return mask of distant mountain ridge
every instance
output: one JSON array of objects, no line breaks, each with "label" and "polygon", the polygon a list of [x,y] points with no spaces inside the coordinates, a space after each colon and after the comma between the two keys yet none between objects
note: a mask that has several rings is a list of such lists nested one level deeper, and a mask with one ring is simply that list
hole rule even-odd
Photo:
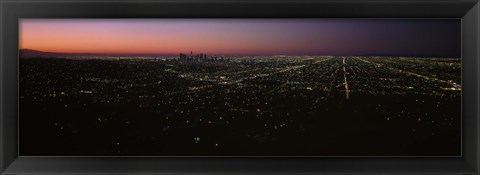
[{"label": "distant mountain ridge", "polygon": [[22,58],[40,57],[56,57],[67,56],[70,54],[62,53],[50,52],[46,52],[30,49],[20,49],[19,52],[19,57]]},{"label": "distant mountain ridge", "polygon": [[54,57],[59,57],[78,56],[133,56],[163,56],[165,55],[157,54],[118,54],[98,53],[71,53],[51,52],[46,52],[37,50],[29,49],[20,49],[19,52],[19,57],[22,58],[33,58],[37,57],[41,58]]}]

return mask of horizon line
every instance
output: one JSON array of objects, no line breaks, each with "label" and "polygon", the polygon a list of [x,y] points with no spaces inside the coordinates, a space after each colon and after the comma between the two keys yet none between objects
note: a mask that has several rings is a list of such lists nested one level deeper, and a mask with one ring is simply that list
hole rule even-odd
[{"label": "horizon line", "polygon": [[[240,54],[236,53],[226,54],[210,54],[201,52],[195,53],[191,55],[206,54],[206,55],[221,56],[393,56],[416,57],[442,57],[461,58],[461,54],[457,56],[451,55],[447,55],[425,54],[413,54],[391,53],[374,53],[352,54],[287,54],[283,53],[277,54]],[[179,54],[183,54],[190,55],[187,51],[187,53],[177,52],[179,53],[119,53],[97,52],[71,52],[51,51],[47,51],[28,48],[22,48],[18,51],[25,50],[29,50],[46,53],[57,54],[70,54],[80,56],[94,56],[97,54],[99,54],[95,56],[130,56],[138,55],[161,56],[179,56]]]}]

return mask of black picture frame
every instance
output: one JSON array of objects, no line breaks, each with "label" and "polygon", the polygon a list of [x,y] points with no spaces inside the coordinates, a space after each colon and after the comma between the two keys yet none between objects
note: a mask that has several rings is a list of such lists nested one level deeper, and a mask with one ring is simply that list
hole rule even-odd
[{"label": "black picture frame", "polygon": [[[250,0],[176,0],[96,0],[0,0],[0,108],[0,174],[155,174],[308,174],[476,174],[480,173],[479,131],[480,125],[479,115],[480,41],[480,0],[310,0],[260,0],[256,1]],[[462,157],[317,157],[281,157],[277,158],[267,157],[101,157],[18,157],[18,68],[18,22],[19,18],[462,18],[462,138]]]}]

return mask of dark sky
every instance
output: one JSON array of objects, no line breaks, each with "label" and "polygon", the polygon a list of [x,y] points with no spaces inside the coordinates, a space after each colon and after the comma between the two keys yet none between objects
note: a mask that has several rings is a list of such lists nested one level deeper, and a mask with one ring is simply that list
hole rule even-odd
[{"label": "dark sky", "polygon": [[21,19],[20,24],[20,47],[52,52],[82,53],[149,54],[169,54],[176,55],[181,52],[188,53],[192,50],[197,53],[232,55],[374,55],[440,56],[448,56],[461,57],[461,19],[455,19]]},{"label": "dark sky", "polygon": [[440,20],[426,19],[408,20],[404,19],[402,20],[376,20],[350,21],[350,26],[354,31],[349,35],[349,39],[345,38],[344,42],[351,42],[351,44],[347,44],[343,53],[348,55],[365,54],[403,55],[428,55],[451,56],[461,57],[461,21],[457,19],[446,19]]}]

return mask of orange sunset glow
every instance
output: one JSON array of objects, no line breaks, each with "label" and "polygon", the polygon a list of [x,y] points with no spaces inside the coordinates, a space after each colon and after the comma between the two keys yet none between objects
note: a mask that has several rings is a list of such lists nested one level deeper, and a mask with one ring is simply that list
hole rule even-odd
[{"label": "orange sunset glow", "polygon": [[457,32],[458,21],[450,20],[370,20],[286,19],[21,19],[19,23],[20,33],[20,49],[31,49],[49,52],[79,53],[136,54],[158,54],[175,55],[192,51],[213,54],[240,55],[269,55],[276,54],[299,55],[311,54],[318,55],[355,55],[380,53],[385,54],[436,54],[453,55],[457,54],[460,47],[457,36],[452,34]]}]

